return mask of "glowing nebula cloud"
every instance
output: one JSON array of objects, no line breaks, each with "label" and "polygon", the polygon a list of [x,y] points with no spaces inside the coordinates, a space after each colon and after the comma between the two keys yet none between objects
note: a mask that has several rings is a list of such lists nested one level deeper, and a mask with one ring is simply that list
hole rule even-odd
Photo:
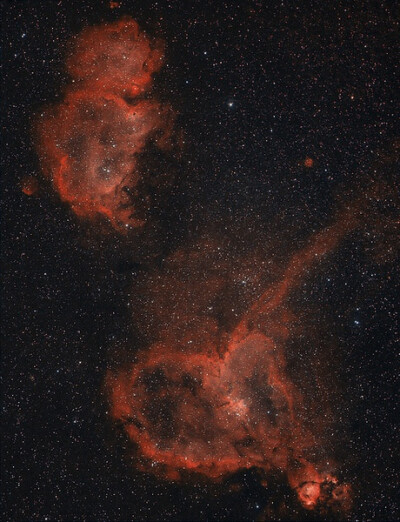
[{"label": "glowing nebula cloud", "polygon": [[149,95],[152,84],[152,75],[160,69],[163,59],[163,44],[159,41],[152,42],[140,31],[137,22],[127,17],[115,23],[86,28],[71,42],[66,67],[71,79],[61,102],[43,111],[36,124],[37,145],[43,171],[52,182],[62,200],[67,202],[78,216],[85,218],[94,218],[100,215],[109,219],[115,228],[121,230],[125,227],[141,227],[146,221],[146,194],[141,194],[141,186],[144,182],[139,163],[139,157],[150,141],[161,150],[168,149],[174,117],[170,106],[164,105]]},{"label": "glowing nebula cloud", "polygon": [[[217,319],[228,309],[229,291],[221,273],[231,274],[232,268],[226,257],[218,257],[218,248],[209,237],[197,244],[176,251],[163,261],[163,269],[145,274],[133,294],[138,296],[139,309],[134,320],[145,346],[137,352],[134,361],[108,371],[105,380],[112,420],[121,426],[134,448],[137,468],[168,480],[180,480],[199,475],[213,481],[220,481],[242,469],[257,468],[267,473],[277,470],[285,474],[301,505],[310,511],[323,505],[343,513],[351,509],[351,488],[339,480],[334,459],[325,457],[319,427],[324,421],[315,416],[314,425],[305,420],[304,395],[287,370],[286,348],[293,331],[294,316],[288,305],[288,298],[321,259],[336,249],[342,239],[357,228],[367,199],[373,197],[373,190],[367,189],[365,194],[345,207],[330,226],[311,236],[307,246],[292,255],[273,281],[261,288],[266,260],[259,257],[256,264],[249,253],[238,261],[237,273],[259,291],[251,303],[244,289],[235,306],[241,313],[224,322]],[[141,169],[140,158],[150,144],[163,152],[171,147],[174,116],[171,107],[151,97],[152,77],[162,66],[163,46],[159,41],[151,42],[132,19],[124,18],[117,22],[84,29],[71,43],[66,66],[71,79],[61,102],[43,111],[36,125],[37,146],[43,170],[60,196],[78,216],[86,219],[105,218],[118,230],[143,227],[147,219],[146,206],[152,206],[144,188],[150,173]],[[37,189],[36,181],[26,179],[22,187],[25,194],[32,195]],[[312,169],[315,160],[307,157],[303,165]],[[219,302],[219,312],[212,309]]]},{"label": "glowing nebula cloud", "polygon": [[24,194],[28,196],[32,196],[38,192],[39,186],[37,178],[32,176],[25,176],[21,181],[21,189]]},{"label": "glowing nebula cloud", "polygon": [[[138,468],[172,480],[179,480],[196,473],[218,481],[239,470],[256,467],[268,472],[276,470],[286,473],[290,485],[296,492],[303,507],[311,510],[322,504],[346,512],[351,506],[351,488],[337,480],[332,459],[319,460],[314,456],[321,453],[321,441],[318,437],[318,429],[312,430],[304,421],[304,406],[301,392],[292,381],[286,369],[285,348],[290,335],[292,316],[286,301],[290,293],[303,282],[305,276],[318,261],[331,252],[346,235],[357,227],[360,215],[358,205],[350,207],[330,226],[313,236],[306,247],[291,257],[280,280],[270,285],[241,318],[230,332],[222,330],[213,319],[201,313],[205,303],[222,290],[223,284],[211,276],[211,284],[204,284],[194,271],[193,278],[187,280],[184,300],[178,295],[182,288],[178,283],[177,259],[189,266],[189,255],[175,255],[166,268],[170,272],[165,279],[153,278],[159,298],[155,306],[162,310],[162,293],[171,304],[157,340],[149,349],[139,353],[134,363],[108,373],[106,380],[113,419],[121,423],[128,437],[137,446]],[[172,273],[175,284],[166,284]],[[179,303],[175,310],[173,302]],[[194,257],[199,256],[196,248]]]}]

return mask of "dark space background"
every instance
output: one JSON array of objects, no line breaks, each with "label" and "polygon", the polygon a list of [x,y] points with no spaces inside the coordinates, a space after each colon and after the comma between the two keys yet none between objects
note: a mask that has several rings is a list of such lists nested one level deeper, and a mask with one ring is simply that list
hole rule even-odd
[{"label": "dark space background", "polygon": [[[32,115],[44,104],[58,99],[64,81],[63,56],[67,39],[88,24],[96,24],[128,14],[152,35],[160,36],[167,42],[167,64],[156,78],[156,91],[179,111],[179,125],[184,131],[186,144],[181,160],[182,176],[164,220],[169,243],[151,255],[160,258],[209,222],[234,223],[246,219],[295,244],[328,223],[336,203],[346,191],[361,194],[369,176],[378,173],[397,183],[398,119],[397,112],[399,15],[392,1],[277,2],[147,1],[122,0],[119,8],[110,9],[108,1],[2,1],[2,153],[2,403],[2,520],[196,520],[313,519],[313,515],[294,507],[283,514],[268,515],[265,507],[292,495],[284,483],[266,491],[250,470],[238,475],[239,489],[207,484],[166,484],[134,471],[107,419],[102,387],[112,345],[129,333],[129,308],[125,294],[143,266],[120,237],[100,237],[77,219],[42,180],[39,195],[30,198],[21,192],[20,182],[25,175],[41,176],[31,136]],[[305,287],[303,300],[311,299],[336,342],[338,367],[329,383],[340,397],[340,422],[333,436],[347,463],[347,478],[355,485],[356,499],[352,520],[396,520],[400,517],[398,491],[398,373],[399,319],[398,216],[392,200],[366,228],[334,254],[330,263]],[[307,157],[314,159],[312,169],[303,164]]]}]

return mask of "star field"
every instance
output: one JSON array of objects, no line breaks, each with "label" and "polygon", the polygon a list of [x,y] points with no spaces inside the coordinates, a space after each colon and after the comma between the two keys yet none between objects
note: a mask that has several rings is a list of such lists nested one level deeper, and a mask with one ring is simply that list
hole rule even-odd
[{"label": "star field", "polygon": [[[3,392],[2,511],[4,520],[297,520],[399,520],[396,451],[398,447],[399,237],[398,14],[392,1],[278,2],[78,1],[3,1],[2,6],[3,167],[2,184],[2,388]],[[144,90],[121,93],[127,112],[114,99],[101,111],[93,78],[69,75],[65,62],[83,29],[117,23],[125,17],[135,20],[154,50],[165,46],[162,67],[156,67]],[[312,459],[337,473],[340,483],[352,487],[352,504],[341,510],[333,503],[309,511],[298,499],[299,486],[288,455],[293,450],[315,453]],[[101,164],[105,128],[114,132],[113,143],[125,148],[131,185],[120,182],[120,199],[105,201],[95,182],[89,200],[84,193],[86,160],[97,146],[96,164],[112,170],[118,162]],[[38,122],[48,122],[42,142],[74,157],[69,197],[60,193],[53,164],[42,160],[50,149],[38,146]],[[238,328],[247,317],[246,336],[255,327],[277,359],[252,354],[252,345]],[[153,111],[134,120],[144,128],[139,148],[136,127],[118,141],[115,129],[142,106]],[[275,433],[280,443],[274,452],[255,436],[260,425]],[[202,423],[189,445],[191,426],[184,414],[195,399],[201,406],[191,424]],[[91,101],[85,117],[74,93],[83,83]],[[261,387],[254,364],[269,366],[270,389]],[[119,403],[111,391],[140,370]],[[240,448],[240,458],[218,468],[226,455],[221,448]],[[176,403],[163,410],[158,390],[164,386]],[[294,407],[272,390],[293,390]],[[206,379],[218,363],[224,382]],[[193,478],[185,467],[188,461],[201,472]],[[218,409],[227,393],[232,402],[226,411]],[[93,139],[82,153],[82,141],[85,132]],[[235,439],[234,433],[247,429],[250,437]],[[290,423],[291,413],[298,417],[299,432]],[[192,452],[192,442],[212,450]],[[231,360],[222,353],[242,347]],[[104,186],[112,182],[111,172],[105,172]],[[309,450],[310,432],[318,442]],[[291,438],[279,438],[291,429]]]}]

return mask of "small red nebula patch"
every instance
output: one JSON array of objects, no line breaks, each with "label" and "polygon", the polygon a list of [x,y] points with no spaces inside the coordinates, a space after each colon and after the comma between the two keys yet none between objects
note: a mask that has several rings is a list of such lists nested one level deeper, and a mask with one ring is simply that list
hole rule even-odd
[{"label": "small red nebula patch", "polygon": [[314,160],[310,157],[306,157],[306,158],[303,163],[306,168],[312,168],[314,165]]},{"label": "small red nebula patch", "polygon": [[[357,226],[357,207],[349,207],[332,225],[314,235],[303,249],[293,255],[279,280],[269,285],[262,295],[243,313],[230,332],[220,329],[205,312],[224,286],[215,274],[208,284],[197,271],[184,284],[184,267],[200,251],[196,247],[192,255],[175,253],[165,265],[167,276],[150,276],[153,283],[159,290],[149,296],[159,295],[154,305],[169,316],[164,322],[161,317],[158,341],[137,355],[135,361],[107,374],[106,381],[112,419],[120,424],[136,449],[138,469],[172,480],[179,480],[196,473],[218,482],[241,469],[256,467],[265,471],[280,470],[287,474],[289,485],[296,491],[298,500],[305,509],[312,510],[318,505],[340,504],[345,511],[350,503],[350,488],[339,489],[338,482],[332,473],[332,464],[312,457],[321,451],[317,417],[313,429],[304,420],[304,404],[302,394],[291,378],[286,366],[285,343],[290,337],[292,316],[286,301],[291,291],[300,285],[311,269],[321,258],[335,249],[340,241]],[[183,300],[179,295],[182,291],[186,293]]]},{"label": "small red nebula patch", "polygon": [[110,1],[109,5],[111,9],[119,8],[121,5],[121,3],[119,2],[114,1]]},{"label": "small red nebula patch", "polygon": [[22,179],[21,184],[21,189],[24,194],[28,196],[31,196],[37,193],[39,186],[37,178],[36,178],[32,176],[26,176]]},{"label": "small red nebula patch", "polygon": [[37,146],[44,174],[50,179],[62,200],[67,202],[78,216],[85,218],[106,217],[118,231],[128,227],[141,227],[146,221],[146,214],[139,206],[142,199],[139,187],[144,178],[139,165],[139,157],[149,143],[162,150],[168,149],[174,117],[170,106],[162,103],[148,95],[152,84],[152,75],[161,68],[163,56],[163,44],[159,41],[151,42],[132,18],[124,18],[117,22],[84,29],[70,44],[66,66],[72,81],[66,88],[62,102],[46,109],[38,119],[36,127]]}]

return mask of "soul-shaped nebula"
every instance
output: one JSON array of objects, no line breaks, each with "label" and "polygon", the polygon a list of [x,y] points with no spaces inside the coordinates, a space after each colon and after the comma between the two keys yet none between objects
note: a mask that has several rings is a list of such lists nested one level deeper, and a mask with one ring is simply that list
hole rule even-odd
[{"label": "soul-shaped nebula", "polygon": [[[301,391],[295,386],[286,370],[285,345],[290,336],[292,317],[286,299],[316,264],[334,249],[345,236],[356,228],[361,214],[358,203],[347,207],[332,225],[311,237],[307,246],[292,256],[279,280],[269,285],[229,331],[219,328],[216,321],[200,312],[202,305],[224,290],[219,281],[210,274],[211,284],[200,281],[194,270],[191,278],[188,272],[185,297],[181,299],[178,294],[183,285],[177,282],[183,271],[168,285],[168,278],[155,278],[153,283],[158,289],[149,301],[163,310],[162,299],[168,303],[165,320],[159,321],[160,331],[150,348],[139,353],[133,363],[108,373],[106,380],[111,406],[111,416],[122,425],[128,437],[137,447],[138,467],[172,480],[182,479],[189,474],[196,473],[218,481],[241,469],[256,467],[268,472],[278,470],[286,473],[289,484],[295,490],[303,507],[311,510],[322,503],[345,512],[351,505],[350,486],[338,482],[332,459],[318,459],[322,442],[304,421],[304,405]],[[185,265],[185,256],[175,254],[169,266],[173,274],[175,263]],[[195,256],[201,256],[201,247],[195,250]]]},{"label": "soul-shaped nebula", "polygon": [[127,227],[140,228],[145,222],[149,196],[143,188],[146,182],[141,172],[139,158],[150,141],[162,151],[169,147],[174,117],[171,107],[151,97],[152,75],[160,69],[163,59],[163,44],[159,41],[151,42],[132,19],[126,17],[115,23],[86,28],[71,42],[66,67],[71,79],[65,90],[63,100],[42,112],[37,120],[35,134],[43,172],[51,181],[62,200],[67,202],[78,216],[85,218],[106,217],[118,231]]}]

